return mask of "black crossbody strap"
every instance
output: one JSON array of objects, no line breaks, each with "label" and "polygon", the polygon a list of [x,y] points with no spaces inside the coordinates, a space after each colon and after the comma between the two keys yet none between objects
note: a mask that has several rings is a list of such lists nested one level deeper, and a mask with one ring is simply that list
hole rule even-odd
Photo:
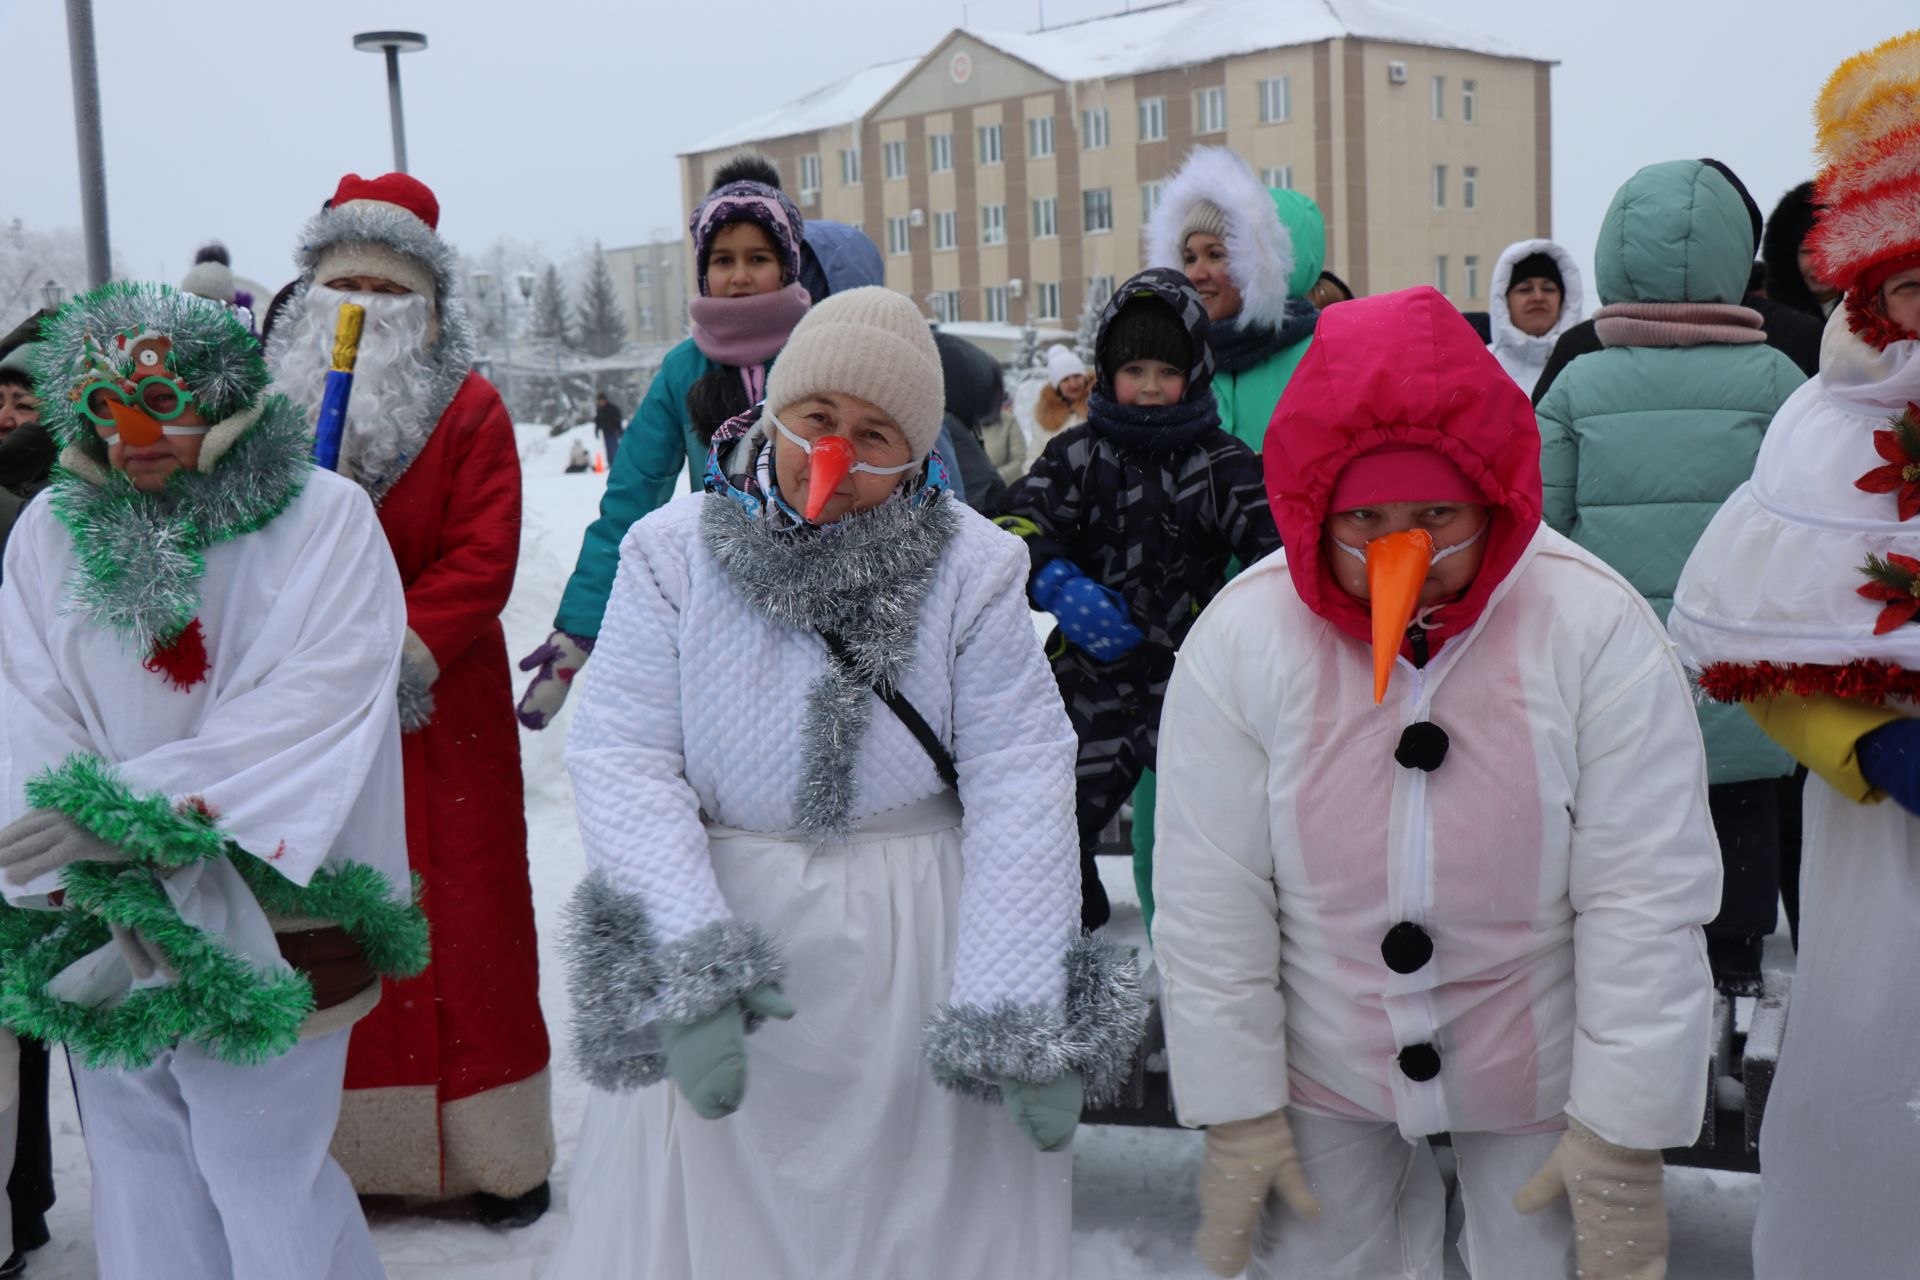
[{"label": "black crossbody strap", "polygon": [[[929,757],[942,781],[948,786],[957,789],[959,780],[955,760],[931,727],[910,701],[896,690],[886,688],[876,682],[872,686],[873,691],[912,735]],[[844,640],[835,633],[822,629],[819,632],[836,662],[848,673],[857,673],[858,667]]]}]

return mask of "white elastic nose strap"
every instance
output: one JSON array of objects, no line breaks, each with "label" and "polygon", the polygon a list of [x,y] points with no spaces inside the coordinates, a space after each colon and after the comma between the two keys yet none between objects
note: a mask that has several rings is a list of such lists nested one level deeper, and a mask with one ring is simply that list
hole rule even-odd
[{"label": "white elastic nose strap", "polygon": [[188,437],[202,436],[208,433],[211,428],[205,425],[185,425],[163,424],[163,434],[167,436]]},{"label": "white elastic nose strap", "polygon": [[[1475,532],[1466,539],[1447,548],[1434,552],[1429,563],[1436,564],[1449,557],[1464,550],[1477,542],[1484,533],[1491,521],[1489,517]],[[1335,544],[1343,551],[1364,563],[1367,558],[1366,547],[1355,547],[1335,537]]]},{"label": "white elastic nose strap", "polygon": [[[907,463],[890,467],[880,467],[861,461],[856,461],[848,467],[850,472],[864,472],[876,475],[895,475],[915,469],[920,463],[911,461]],[[765,415],[774,425],[779,432],[809,455],[813,453],[813,444],[796,434],[783,423],[776,415],[770,411]]]}]

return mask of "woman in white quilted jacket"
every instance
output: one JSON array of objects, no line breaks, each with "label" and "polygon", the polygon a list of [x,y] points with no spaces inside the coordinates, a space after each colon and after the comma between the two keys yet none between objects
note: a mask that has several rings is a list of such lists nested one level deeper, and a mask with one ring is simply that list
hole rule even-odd
[{"label": "woman in white quilted jacket", "polygon": [[943,411],[941,366],[924,320],[902,295],[871,287],[833,296],[801,321],[769,378],[766,402],[717,432],[705,488],[641,520],[627,535],[596,659],[567,748],[590,873],[572,902],[569,941],[576,1058],[594,1085],[573,1176],[570,1233],[546,1274],[689,1280],[863,1276],[1066,1278],[1071,1234],[1071,1137],[1082,1103],[1108,1097],[1125,1077],[1144,1014],[1131,959],[1080,933],[1073,734],[1030,626],[1023,546],[950,497],[934,443]]},{"label": "woman in white quilted jacket", "polygon": [[1712,992],[1701,925],[1717,910],[1721,869],[1708,812],[1704,753],[1688,687],[1655,614],[1619,575],[1542,523],[1539,431],[1527,399],[1439,293],[1424,287],[1329,308],[1274,414],[1264,450],[1271,505],[1287,550],[1244,572],[1209,605],[1183,645],[1162,716],[1154,929],[1175,1104],[1184,1123],[1208,1126],[1199,1250],[1217,1274],[1337,1280],[1441,1280],[1446,1196],[1426,1137],[1448,1131],[1458,1157],[1467,1261],[1472,1276],[1652,1280],[1666,1272],[1661,1148],[1691,1144],[1703,1123]]}]

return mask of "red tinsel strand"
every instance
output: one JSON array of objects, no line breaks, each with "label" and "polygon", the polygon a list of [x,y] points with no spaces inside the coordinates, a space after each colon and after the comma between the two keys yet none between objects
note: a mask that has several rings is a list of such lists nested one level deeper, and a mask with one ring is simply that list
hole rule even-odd
[{"label": "red tinsel strand", "polygon": [[142,664],[147,670],[165,676],[174,687],[184,692],[205,680],[210,665],[201,623],[195,617],[178,635],[152,653]]},{"label": "red tinsel strand", "polygon": [[1890,663],[1867,659],[1840,665],[1760,662],[1748,664],[1714,663],[1700,670],[1694,679],[1698,689],[1715,702],[1739,703],[1789,694],[1806,697],[1829,694],[1866,705],[1883,705],[1892,701],[1920,701],[1920,674]]}]

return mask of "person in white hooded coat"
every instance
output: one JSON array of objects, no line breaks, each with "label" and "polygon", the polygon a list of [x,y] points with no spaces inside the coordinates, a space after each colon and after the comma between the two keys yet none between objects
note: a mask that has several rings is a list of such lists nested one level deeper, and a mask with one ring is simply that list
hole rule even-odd
[{"label": "person in white hooded coat", "polygon": [[66,1041],[85,1129],[100,1272],[111,1280],[204,1280],[216,1276],[367,1280],[384,1275],[350,1184],[327,1150],[339,1111],[349,1029],[379,999],[379,973],[415,973],[426,964],[426,923],[409,900],[396,693],[406,618],[398,575],[370,503],[358,489],[311,466],[311,428],[288,400],[271,392],[257,344],[221,304],[150,285],[110,284],[74,300],[46,324],[38,384],[62,458],[49,498],[29,507],[9,543],[0,598],[0,857],[10,909],[0,913],[0,1018],[42,1039]]},{"label": "person in white hooded coat", "polygon": [[1762,1184],[1752,1257],[1759,1280],[1913,1276],[1920,1249],[1912,1192],[1920,1183],[1920,1129],[1915,1085],[1920,1042],[1920,756],[1920,458],[1920,160],[1920,30],[1848,61],[1827,82],[1815,111],[1824,163],[1816,188],[1820,217],[1808,240],[1817,270],[1845,293],[1824,331],[1819,372],[1782,405],[1763,439],[1751,481],[1732,493],[1697,544],[1678,582],[1668,628],[1707,697],[1745,705],[1764,730],[1806,766],[1799,946],[1781,1055],[1760,1133]]},{"label": "person in white hooded coat", "polygon": [[[1715,912],[1720,884],[1701,739],[1683,675],[1651,609],[1614,571],[1540,522],[1539,438],[1531,408],[1440,294],[1424,287],[1332,307],[1280,403],[1264,451],[1271,503],[1286,550],[1243,572],[1207,607],[1182,648],[1162,715],[1154,929],[1174,1098],[1182,1123],[1208,1126],[1199,1248],[1217,1274],[1272,1278],[1441,1280],[1445,1194],[1425,1138],[1450,1132],[1459,1163],[1469,1267],[1477,1278],[1567,1276],[1575,1255],[1588,1280],[1645,1280],[1666,1262],[1659,1150],[1692,1143],[1701,1131],[1712,997],[1702,926]],[[1393,538],[1425,543],[1393,617],[1373,551]],[[1611,1205],[1582,1190],[1583,1179],[1607,1182]]]},{"label": "person in white hooded coat", "polygon": [[769,375],[767,401],[716,432],[704,493],[680,498],[630,530],[567,754],[590,871],[570,910],[575,1053],[594,1085],[574,1172],[570,1233],[546,1275],[664,1280],[912,1275],[920,1280],[1066,1279],[1071,1225],[1071,1135],[1082,1102],[1108,1098],[1125,1077],[1145,1013],[1130,959],[1079,931],[1073,733],[1030,625],[1025,548],[952,498],[934,444],[941,417],[942,377],[932,338],[909,299],[869,287],[837,295],[808,312]]},{"label": "person in white hooded coat", "polygon": [[1512,243],[1498,257],[1490,281],[1488,319],[1491,338],[1487,346],[1511,378],[1531,398],[1558,339],[1582,320],[1585,293],[1578,264],[1564,248],[1551,240],[1535,238]]}]

